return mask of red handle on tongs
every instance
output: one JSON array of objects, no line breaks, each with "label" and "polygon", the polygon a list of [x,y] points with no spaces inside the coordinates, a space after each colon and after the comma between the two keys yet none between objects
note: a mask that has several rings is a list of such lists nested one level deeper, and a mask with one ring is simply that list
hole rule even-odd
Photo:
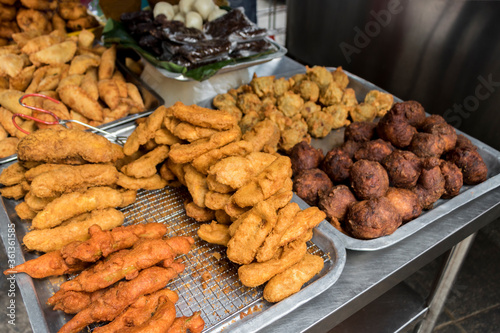
[{"label": "red handle on tongs", "polygon": [[59,125],[57,124],[65,125],[65,122],[60,119],[57,115],[50,111],[40,108],[33,106],[28,105],[23,102],[24,99],[28,97],[39,97],[47,99],[58,104],[61,102],[46,95],[35,93],[30,93],[32,94],[27,94],[20,97],[19,102],[20,105],[29,109],[34,110],[48,114],[52,116],[56,120],[52,121],[47,121],[31,116],[20,113],[17,113],[12,116],[12,120],[15,127],[22,132],[26,134],[31,134],[22,128],[16,123],[15,118],[18,117],[25,119],[29,119],[41,123],[48,125]]}]

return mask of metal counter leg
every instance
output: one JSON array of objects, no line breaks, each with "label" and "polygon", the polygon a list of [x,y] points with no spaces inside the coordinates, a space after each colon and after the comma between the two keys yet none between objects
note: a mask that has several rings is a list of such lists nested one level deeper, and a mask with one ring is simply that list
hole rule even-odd
[{"label": "metal counter leg", "polygon": [[431,333],[441,312],[450,290],[471,245],[475,237],[476,233],[474,233],[456,245],[451,249],[447,259],[443,266],[442,271],[437,281],[435,288],[429,298],[428,303],[429,304],[427,313],[420,324],[416,329],[416,333]]}]

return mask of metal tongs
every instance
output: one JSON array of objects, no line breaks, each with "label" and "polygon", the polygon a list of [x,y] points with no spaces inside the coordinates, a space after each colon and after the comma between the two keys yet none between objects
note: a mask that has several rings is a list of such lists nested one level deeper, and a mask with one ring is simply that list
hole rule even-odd
[{"label": "metal tongs", "polygon": [[55,99],[45,95],[36,93],[31,93],[22,96],[19,100],[20,105],[29,109],[34,110],[48,114],[54,118],[54,121],[48,121],[44,120],[31,116],[20,113],[17,113],[12,116],[12,120],[15,127],[22,132],[26,134],[30,134],[29,132],[22,128],[16,123],[15,118],[18,117],[25,119],[29,119],[39,123],[42,123],[48,125],[61,125],[67,128],[67,123],[76,123],[86,127],[92,130],[100,133],[104,135],[113,137],[114,141],[119,144],[123,146],[127,138],[123,136],[118,136],[114,134],[110,133],[98,128],[77,120],[71,119],[61,119],[55,114],[51,111],[36,107],[25,104],[23,100],[28,97],[38,97],[47,99],[57,104],[62,103]]}]

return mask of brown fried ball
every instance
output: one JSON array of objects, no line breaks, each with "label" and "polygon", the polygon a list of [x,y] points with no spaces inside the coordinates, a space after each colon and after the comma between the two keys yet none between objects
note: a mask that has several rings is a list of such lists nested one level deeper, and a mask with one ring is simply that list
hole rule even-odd
[{"label": "brown fried ball", "polygon": [[236,106],[236,101],[234,97],[230,94],[228,93],[224,93],[216,96],[214,98],[212,102],[214,106],[215,107],[219,109],[229,106],[229,107]]},{"label": "brown fried ball", "polygon": [[410,125],[415,127],[419,127],[426,118],[425,111],[421,104],[415,101],[404,101],[406,102],[398,103],[394,104],[390,111],[394,112],[396,115],[400,115],[404,116]]},{"label": "brown fried ball", "polygon": [[290,152],[290,157],[292,164],[292,170],[294,175],[298,174],[300,171],[309,169],[318,168],[324,156],[322,150],[313,148],[311,145],[304,141],[301,141],[292,148]]},{"label": "brown fried ball", "polygon": [[351,159],[354,158],[354,155],[357,150],[361,147],[361,143],[356,141],[351,140],[347,140],[340,146],[341,150],[343,150]]},{"label": "brown fried ball", "polygon": [[458,134],[456,143],[455,148],[465,148],[465,147],[477,150],[477,148],[466,136],[462,134]]},{"label": "brown fried ball", "polygon": [[427,132],[430,127],[436,124],[446,123],[446,121],[442,116],[438,115],[431,115],[427,117],[426,117],[419,127],[422,131]]},{"label": "brown fried ball", "polygon": [[347,214],[348,209],[350,205],[357,202],[357,200],[347,185],[338,185],[333,187],[329,192],[325,193],[319,198],[318,207],[323,211],[324,211],[329,219],[336,219],[340,221],[343,221]]},{"label": "brown fried ball", "polygon": [[372,239],[391,234],[403,223],[401,217],[395,208],[388,199],[384,197],[380,197],[355,203],[350,208],[347,216],[346,227],[347,229],[354,237],[364,239]]},{"label": "brown fried ball", "polygon": [[335,83],[332,81],[328,86],[324,87],[320,87],[320,93],[319,102],[325,106],[329,106],[340,103],[342,99],[343,93],[342,89]]},{"label": "brown fried ball", "polygon": [[422,170],[416,187],[413,189],[419,198],[419,201],[423,209],[431,209],[433,205],[445,192],[445,180],[441,172],[439,158],[432,157],[424,160],[422,164]]},{"label": "brown fried ball", "polygon": [[372,140],[375,134],[375,129],[377,124],[373,122],[353,122],[345,128],[344,137],[344,141],[352,140],[359,142],[364,142]]},{"label": "brown fried ball", "polygon": [[422,212],[422,208],[419,201],[418,197],[415,193],[410,190],[401,188],[396,188],[390,187],[385,196],[391,203],[401,216],[403,223],[411,220],[419,216]]},{"label": "brown fried ball", "polygon": [[307,169],[309,170],[304,170],[299,173],[294,180],[293,189],[297,194],[301,198],[311,206],[317,206],[318,198],[325,193],[327,193],[331,189],[333,185],[326,173],[319,169]]},{"label": "brown fried ball", "polygon": [[425,132],[437,135],[441,137],[444,141],[445,145],[444,150],[446,152],[451,150],[455,147],[457,139],[457,135],[455,129],[450,125],[446,123],[439,123],[426,127]]},{"label": "brown fried ball", "polygon": [[480,154],[474,149],[466,147],[461,148],[457,148],[451,151],[447,156],[447,160],[457,165],[461,169],[463,176],[463,180],[465,184],[473,185],[481,183],[487,179],[488,170],[486,165]]},{"label": "brown fried ball", "polygon": [[460,190],[463,185],[463,176],[461,171],[454,163],[447,161],[440,161],[440,168],[441,172],[444,177],[445,181],[445,191],[441,198],[451,198],[459,194]]},{"label": "brown fried ball", "polygon": [[394,100],[393,95],[376,90],[371,90],[366,94],[364,102],[373,105],[377,110],[377,117],[383,117],[391,108],[393,104]]},{"label": "brown fried ball", "polygon": [[310,115],[314,113],[314,112],[321,111],[321,106],[313,102],[308,101],[307,103],[306,101],[300,111],[300,113],[306,121],[310,116]]},{"label": "brown fried ball", "polygon": [[393,113],[394,106],[379,122],[377,125],[377,132],[378,136],[384,140],[388,141],[396,147],[400,148],[404,148],[408,146],[411,142],[413,137],[416,133],[416,128],[411,125],[407,120],[404,115]]},{"label": "brown fried ball", "polygon": [[331,132],[333,126],[334,120],[333,116],[327,112],[321,111],[316,111],[311,114],[307,119],[308,131],[311,136],[317,138],[323,138]]},{"label": "brown fried ball", "polygon": [[372,161],[381,162],[385,157],[389,155],[394,151],[394,147],[388,142],[381,139],[371,140],[373,141],[364,142],[359,149],[355,152],[354,157],[357,161],[358,160],[364,159]]},{"label": "brown fried ball", "polygon": [[349,177],[350,168],[352,167],[353,163],[352,159],[340,148],[334,148],[327,153],[321,165],[321,169],[327,174],[334,183],[339,183],[344,181],[348,179]]},{"label": "brown fried ball", "polygon": [[299,113],[305,101],[299,95],[289,91],[283,95],[278,98],[277,106],[280,111],[287,116],[291,117]]},{"label": "brown fried ball", "polygon": [[399,188],[411,188],[415,186],[421,173],[421,161],[416,155],[409,151],[396,150],[382,160],[382,165],[385,167],[392,185]]},{"label": "brown fried ball", "polygon": [[443,154],[445,147],[445,141],[438,135],[427,133],[416,133],[414,136],[408,149],[416,155],[423,158],[430,157],[439,157]]},{"label": "brown fried ball", "polygon": [[273,84],[275,97],[277,97],[281,96],[287,91],[290,89],[290,84],[289,80],[286,79],[282,77],[283,78],[276,79]]},{"label": "brown fried ball", "polygon": [[308,101],[315,102],[318,100],[320,91],[318,85],[314,82],[310,80],[302,80],[299,86],[299,93],[303,100],[307,102]]},{"label": "brown fried ball", "polygon": [[359,160],[353,164],[350,170],[351,187],[358,198],[362,200],[370,199],[384,196],[389,186],[389,179],[387,173],[380,163],[366,160]]}]

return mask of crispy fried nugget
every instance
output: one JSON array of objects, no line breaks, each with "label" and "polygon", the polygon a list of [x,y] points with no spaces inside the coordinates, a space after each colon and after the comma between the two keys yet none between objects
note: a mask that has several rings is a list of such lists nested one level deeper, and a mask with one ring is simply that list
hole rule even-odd
[{"label": "crispy fried nugget", "polygon": [[123,148],[125,155],[130,156],[139,149],[139,147],[147,142],[152,138],[153,138],[156,131],[160,129],[166,114],[167,108],[163,106],[159,106],[148,118],[147,117],[145,122],[140,123],[134,131],[128,138]]},{"label": "crispy fried nugget", "polygon": [[98,209],[91,212],[89,217],[82,221],[78,219],[75,221],[69,221],[63,225],[51,229],[35,230],[28,232],[23,239],[24,245],[30,250],[34,250],[44,252],[49,252],[59,250],[66,245],[75,241],[84,241],[89,238],[88,229],[92,225],[97,224],[104,230],[109,230],[122,224],[124,220],[124,214],[113,208],[106,209]]},{"label": "crispy fried nugget", "polygon": [[44,209],[49,203],[55,199],[55,197],[49,197],[41,198],[34,195],[33,195],[31,191],[26,194],[26,195],[24,199],[26,204],[27,204],[30,209],[36,212],[38,212]]},{"label": "crispy fried nugget", "polygon": [[0,56],[0,76],[7,76],[14,77],[18,76],[21,72],[24,66],[24,61],[20,55],[12,54],[4,54]]},{"label": "crispy fried nugget", "polygon": [[206,222],[214,219],[215,217],[215,212],[212,210],[208,208],[204,208],[197,206],[194,202],[186,200],[184,203],[184,207],[186,212],[186,215],[192,218],[196,221],[199,222]]},{"label": "crispy fried nugget", "polygon": [[87,162],[94,163],[105,163],[114,162],[124,156],[122,149],[119,145],[112,143],[102,136],[93,133],[76,130],[65,130],[41,129],[21,139],[18,145],[18,160],[25,161],[70,164],[82,164]]},{"label": "crispy fried nugget", "polygon": [[[34,30],[37,31],[48,32],[49,22],[47,18],[43,12],[31,9],[20,8],[17,13],[16,20],[19,27],[22,31],[30,31]],[[18,30],[13,32],[18,32]]]},{"label": "crispy fried nugget", "polygon": [[73,166],[68,165],[42,174],[34,178],[31,184],[31,191],[35,196],[42,197],[53,197],[65,193],[85,190],[90,187],[97,186],[110,186],[116,184],[118,177],[118,172],[113,165],[97,164],[83,164],[85,165]]},{"label": "crispy fried nugget", "polygon": [[227,185],[220,183],[216,180],[214,175],[207,175],[207,183],[209,190],[220,193],[225,193],[223,194],[232,193],[236,190],[231,187]]},{"label": "crispy fried nugget", "polygon": [[120,191],[107,187],[94,187],[82,192],[78,192],[66,193],[50,202],[32,221],[32,227],[35,229],[44,229],[53,227],[72,217],[97,209],[101,209],[120,206],[123,202],[123,196]]},{"label": "crispy fried nugget", "polygon": [[301,290],[302,285],[311,279],[323,269],[324,263],[323,259],[316,255],[306,254],[299,262],[282,272],[271,278],[264,288],[264,299],[273,303],[278,302]]},{"label": "crispy fried nugget", "polygon": [[208,191],[205,196],[205,204],[207,208],[214,210],[222,210],[229,201],[231,197],[231,194],[226,194],[220,193],[213,191]]},{"label": "crispy fried nugget", "polygon": [[228,225],[220,224],[213,220],[211,224],[202,224],[197,231],[197,235],[202,239],[210,243],[215,244],[226,246],[231,238],[231,236],[229,233],[229,229]]},{"label": "crispy fried nugget", "polygon": [[16,153],[16,150],[19,140],[17,137],[9,137],[0,141],[0,158],[6,157],[12,155]]},{"label": "crispy fried nugget", "polygon": [[170,109],[171,114],[182,121],[184,121],[196,126],[210,128],[220,130],[229,130],[237,125],[237,119],[229,113],[221,110],[213,110],[194,105],[187,106],[180,102],[176,102]]},{"label": "crispy fried nugget", "polygon": [[61,99],[66,105],[90,119],[98,121],[103,121],[103,113],[102,108],[97,101],[93,99],[81,87],[70,85],[68,85],[61,88],[58,88],[58,92]]},{"label": "crispy fried nugget", "polygon": [[193,199],[193,201],[198,207],[205,208],[205,196],[208,191],[208,187],[206,179],[206,176],[198,172],[194,167],[187,163],[184,167],[184,179],[186,183],[187,188]]},{"label": "crispy fried nugget", "polygon": [[157,171],[156,166],[165,160],[168,156],[169,148],[164,145],[160,145],[153,150],[147,153],[136,160],[124,166],[121,170],[124,174],[131,177],[140,178],[146,178],[155,175]]},{"label": "crispy fried nugget", "polygon": [[24,67],[20,73],[15,77],[11,77],[9,81],[9,89],[10,89],[21,91],[25,91],[33,78],[34,71],[35,73],[36,66],[32,66]]},{"label": "crispy fried nugget", "polygon": [[103,79],[98,82],[98,87],[99,95],[103,101],[107,104],[109,108],[114,109],[117,107],[120,102],[120,94],[118,86],[114,80],[110,79]]},{"label": "crispy fried nugget", "polygon": [[172,133],[180,139],[185,140],[189,142],[193,142],[200,139],[207,138],[220,131],[210,128],[196,126],[186,122],[179,122],[173,129]]},{"label": "crispy fried nugget", "polygon": [[116,52],[116,45],[114,45],[108,49],[102,54],[101,58],[101,62],[99,66],[98,72],[98,76],[99,80],[109,79],[112,78],[113,74],[115,70]]},{"label": "crispy fried nugget", "polygon": [[230,143],[220,148],[211,150],[199,156],[192,161],[192,165],[200,172],[204,174],[207,174],[210,167],[220,160],[227,157],[234,156],[244,156],[248,154],[253,151],[253,145],[249,142],[244,140],[240,140],[235,142]]},{"label": "crispy fried nugget", "polygon": [[241,131],[238,126],[236,126],[228,130],[216,133],[209,138],[201,139],[188,144],[176,144],[171,147],[169,158],[176,163],[185,163],[190,162],[197,157],[209,151],[223,146],[231,142],[238,140],[241,136]]},{"label": "crispy fried nugget", "polygon": [[172,145],[176,143],[181,143],[182,141],[172,133],[172,132],[165,128],[160,128],[155,132],[154,139],[157,144],[162,145]]},{"label": "crispy fried nugget", "polygon": [[256,287],[263,284],[269,280],[274,276],[284,271],[301,260],[306,253],[307,249],[306,241],[302,240],[297,240],[286,245],[283,249],[283,251],[279,257],[262,263],[253,263],[241,266],[238,270],[238,275],[242,284],[248,287]]},{"label": "crispy fried nugget", "polygon": [[27,202],[21,202],[21,203],[15,206],[15,210],[20,219],[27,220],[31,220],[36,216],[37,212],[33,211],[26,203]]},{"label": "crispy fried nugget", "polygon": [[127,189],[136,190],[143,189],[150,190],[154,190],[163,188],[167,185],[167,181],[163,179],[160,175],[156,174],[150,177],[144,178],[138,178],[130,177],[122,173],[119,173],[118,178],[117,185]]},{"label": "crispy fried nugget", "polygon": [[234,201],[238,206],[243,207],[252,206],[261,201],[265,200],[282,188],[285,182],[285,180],[291,178],[292,175],[291,162],[289,158],[285,156],[280,156],[253,179],[237,190],[233,197]]},{"label": "crispy fried nugget", "polygon": [[47,10],[55,10],[57,7],[57,1],[49,0],[21,0],[21,3],[26,7],[32,9],[44,11]]},{"label": "crispy fried nugget", "polygon": [[68,62],[72,60],[77,48],[75,41],[68,40],[61,43],[55,44],[45,48],[35,53],[31,54],[29,58],[31,62],[35,64],[39,63],[48,64],[63,64]]},{"label": "crispy fried nugget", "polygon": [[282,246],[286,245],[286,244],[298,239],[304,235],[307,231],[315,227],[322,221],[326,218],[326,214],[317,207],[310,207],[306,209],[297,213],[294,218],[292,223],[290,226],[282,236],[278,245]]},{"label": "crispy fried nugget", "polygon": [[26,169],[22,166],[21,166],[19,162],[15,162],[6,168],[2,170],[2,171],[0,175],[0,184],[4,185],[5,186],[10,186],[14,185],[19,184],[24,180],[25,180],[25,175]]},{"label": "crispy fried nugget", "polygon": [[87,16],[73,20],[67,20],[66,25],[70,30],[74,31],[78,31],[84,29],[88,29],[94,27],[95,27],[99,24],[96,18],[92,15],[87,15]]},{"label": "crispy fried nugget", "polygon": [[59,164],[43,163],[31,168],[27,170],[26,169],[25,176],[26,180],[30,182],[37,176],[45,172],[51,171],[66,166],[63,164]]},{"label": "crispy fried nugget", "polygon": [[[7,133],[14,137],[14,135],[16,140],[11,143],[9,140],[14,138],[6,138],[2,140],[2,150],[6,150],[7,152],[11,152],[13,143],[17,144],[19,138],[22,138],[26,136],[26,134],[18,130],[14,125],[12,121],[13,114],[8,110],[6,108],[0,107],[0,123]],[[16,118],[16,124],[22,128],[24,121],[19,118]],[[14,145],[14,151],[10,154],[15,153],[16,148]],[[7,154],[3,157],[8,156]]]},{"label": "crispy fried nugget", "polygon": [[18,184],[14,185],[0,188],[0,195],[7,198],[11,198],[15,200],[19,200],[25,196],[27,192],[24,188],[22,184]]},{"label": "crispy fried nugget", "polygon": [[243,135],[242,139],[247,141],[251,143],[254,147],[253,151],[261,151],[267,146],[271,146],[276,145],[279,141],[280,137],[280,133],[279,129],[275,123],[268,119],[266,119],[256,124],[251,130],[247,132]]}]

